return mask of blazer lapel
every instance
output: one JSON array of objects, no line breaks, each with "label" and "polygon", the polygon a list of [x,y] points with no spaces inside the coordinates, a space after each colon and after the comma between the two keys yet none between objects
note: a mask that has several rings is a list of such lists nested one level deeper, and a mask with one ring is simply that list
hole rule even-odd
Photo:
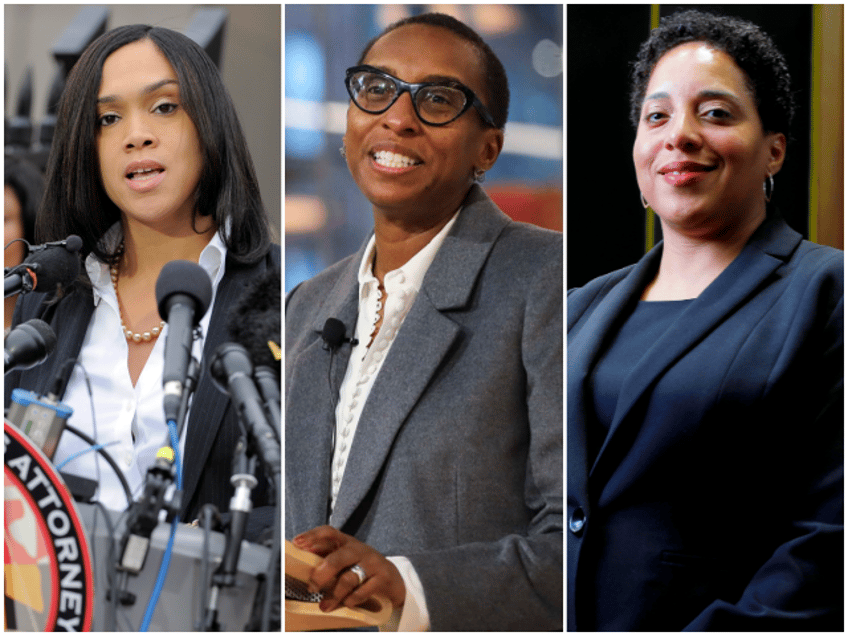
[{"label": "blazer lapel", "polygon": [[327,318],[336,318],[345,325],[348,338],[354,333],[358,310],[358,268],[367,245],[367,239],[356,255],[351,258],[318,311],[311,325],[312,341],[293,361],[286,361],[287,367],[291,366],[289,385],[286,389],[285,420],[286,459],[285,474],[287,535],[293,535],[327,522],[332,454],[332,443],[335,425],[335,406],[351,353],[351,347],[342,345],[333,353],[324,349],[321,333]]},{"label": "blazer lapel", "polygon": [[[67,360],[78,357],[95,307],[90,290],[78,289],[63,302],[58,305],[42,305],[39,311],[40,315],[49,322],[57,337],[57,346],[44,363],[24,372],[21,378],[20,387],[33,390],[38,393],[45,393],[61,367]],[[64,393],[59,396],[60,400],[64,397]],[[54,310],[55,314],[50,317]]]},{"label": "blazer lapel", "polygon": [[471,189],[461,213],[426,274],[421,289],[392,346],[364,407],[352,445],[347,466],[331,521],[332,526],[342,528],[365,498],[378,476],[389,454],[395,437],[461,332],[460,327],[442,312],[460,309],[467,305],[480,272],[498,236],[510,221],[490,200],[480,188],[476,186]]},{"label": "blazer lapel", "polygon": [[721,274],[684,312],[661,338],[657,340],[625,380],[621,390],[612,424],[592,469],[593,473],[623,422],[638,401],[658,377],[742,304],[746,302],[789,256],[801,240],[801,236],[777,219],[769,219],[760,226],[740,254]]},{"label": "blazer lapel", "polygon": [[592,327],[580,330],[575,338],[569,340],[567,348],[567,402],[568,406],[567,461],[569,495],[576,497],[571,503],[582,507],[585,513],[590,514],[588,507],[590,500],[587,496],[590,467],[596,458],[589,456],[586,432],[590,426],[596,425],[587,416],[587,392],[586,382],[590,373],[603,349],[606,338],[618,328],[622,317],[628,314],[628,305],[637,302],[642,291],[656,272],[662,251],[661,244],[656,246],[647,254],[611,289],[591,315]]}]

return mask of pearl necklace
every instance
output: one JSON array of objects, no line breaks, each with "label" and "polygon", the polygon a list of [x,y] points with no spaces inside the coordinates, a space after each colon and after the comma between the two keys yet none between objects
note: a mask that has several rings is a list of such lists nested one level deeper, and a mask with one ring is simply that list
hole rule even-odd
[{"label": "pearl necklace", "polygon": [[[120,302],[118,299],[118,309],[121,328],[127,340],[136,343],[145,342],[149,342],[158,337],[165,325],[165,321],[160,321],[159,325],[148,331],[141,333],[135,333],[127,328],[121,315],[120,308]],[[124,251],[124,243],[122,241],[114,264],[110,266],[110,273],[113,286],[117,299],[118,295],[117,284],[119,273],[117,264],[122,256]]]}]

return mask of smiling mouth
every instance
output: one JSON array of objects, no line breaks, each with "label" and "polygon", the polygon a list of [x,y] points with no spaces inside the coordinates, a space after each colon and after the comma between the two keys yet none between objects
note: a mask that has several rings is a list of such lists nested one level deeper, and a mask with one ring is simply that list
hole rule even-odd
[{"label": "smiling mouth", "polygon": [[714,170],[718,167],[714,165],[710,165],[691,163],[679,163],[674,165],[659,169],[660,174],[678,176],[684,174],[705,172],[709,172]]},{"label": "smiling mouth", "polygon": [[391,168],[401,168],[410,167],[422,164],[424,162],[415,160],[400,154],[394,153],[390,151],[378,151],[373,154],[373,158],[376,163],[381,166]]},{"label": "smiling mouth", "polygon": [[156,176],[165,170],[161,168],[147,168],[145,169],[141,169],[135,170],[127,174],[126,178],[131,180],[140,181],[146,180]]}]

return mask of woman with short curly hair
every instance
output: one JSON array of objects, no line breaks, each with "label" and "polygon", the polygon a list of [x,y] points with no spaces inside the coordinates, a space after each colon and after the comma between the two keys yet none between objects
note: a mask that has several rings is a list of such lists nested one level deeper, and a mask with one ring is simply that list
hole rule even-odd
[{"label": "woman with short curly hair", "polygon": [[568,293],[568,629],[595,631],[770,631],[842,630],[843,252],[806,241],[768,208],[785,155],[793,100],[785,61],[768,36],[751,22],[689,10],[665,19],[642,46],[634,67],[631,100],[636,135],[633,158],[643,206],[650,206],[660,219],[665,239],[634,265],[598,278]]}]

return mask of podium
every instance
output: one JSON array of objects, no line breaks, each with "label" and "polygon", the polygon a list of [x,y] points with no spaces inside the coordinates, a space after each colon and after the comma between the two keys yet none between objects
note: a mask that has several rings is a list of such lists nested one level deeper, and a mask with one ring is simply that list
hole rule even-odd
[{"label": "podium", "polygon": [[[168,574],[150,625],[150,631],[193,631],[201,616],[204,529],[181,524],[176,533]],[[265,573],[270,556],[270,549],[243,541],[239,560],[236,586],[222,589],[218,597],[219,619],[222,631],[242,631],[249,619],[258,584],[257,576]],[[132,606],[118,606],[116,631],[138,631],[145,613],[171,531],[170,524],[159,523],[151,536],[150,549],[144,567],[139,575],[127,577],[127,591],[137,598]],[[106,569],[109,551],[110,537],[100,509],[93,505],[77,504],[89,541],[96,565],[94,572],[95,603],[92,630],[101,632],[112,628],[107,622],[110,601],[105,598],[105,591],[108,587]],[[220,564],[225,545],[225,535],[212,531],[210,538],[210,574]],[[108,510],[114,525],[122,514]],[[119,537],[123,528],[122,523],[114,529]]]},{"label": "podium", "polygon": [[[171,524],[160,523],[153,532],[144,566],[138,575],[116,574],[111,564],[117,560],[127,514],[106,510],[99,506],[74,502],[61,478],[45,455],[18,429],[6,422],[4,428],[5,445],[4,500],[4,586],[6,631],[139,631],[171,533]],[[204,529],[181,525],[177,528],[168,571],[149,629],[153,631],[194,631],[202,615]],[[222,631],[242,631],[249,620],[258,585],[257,576],[266,572],[271,551],[263,546],[242,542],[235,586],[221,589],[218,598],[218,617]],[[210,576],[220,564],[226,543],[224,534],[211,531],[208,548]],[[119,600],[134,599],[132,605],[119,602],[113,615],[107,593],[112,587],[110,580],[124,582]]]}]

